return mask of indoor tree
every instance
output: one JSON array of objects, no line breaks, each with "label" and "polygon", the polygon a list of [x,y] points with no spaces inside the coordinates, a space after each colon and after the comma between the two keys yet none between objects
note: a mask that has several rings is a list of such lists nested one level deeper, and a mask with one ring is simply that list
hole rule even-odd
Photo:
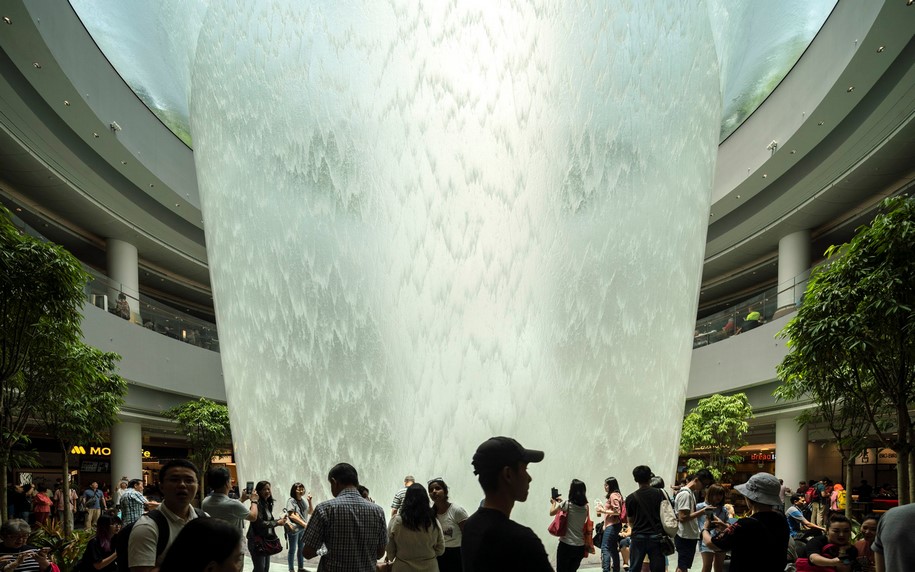
[{"label": "indoor tree", "polygon": [[[843,372],[829,369],[822,371],[809,367],[795,354],[789,354],[777,368],[781,385],[773,392],[778,399],[792,401],[810,398],[815,406],[805,410],[796,418],[800,427],[814,423],[824,423],[834,437],[837,448],[842,458],[843,472],[843,483],[847,491],[852,491],[853,466],[855,458],[867,448],[871,427],[858,398],[882,400],[881,396],[868,387],[860,393],[848,383],[849,377]],[[847,502],[845,510],[847,517],[852,518],[851,503]]]},{"label": "indoor tree", "polygon": [[[915,429],[909,406],[915,401],[915,245],[915,197],[895,197],[884,201],[881,211],[870,225],[861,227],[850,242],[827,250],[827,262],[813,273],[807,287],[803,305],[782,332],[792,350],[781,367],[786,376],[813,376],[830,375],[841,382],[846,394],[862,411],[881,444],[896,451],[899,500],[903,504],[911,501],[915,492],[915,473],[912,454],[915,447]],[[813,401],[820,399],[820,386],[814,378],[810,383]]]},{"label": "indoor tree", "polygon": [[[24,440],[23,429],[36,404],[41,404],[40,387],[31,387],[24,383],[20,373],[31,346],[40,335],[40,329],[52,330],[61,342],[78,340],[80,336],[81,307],[84,300],[83,288],[88,279],[79,262],[62,247],[23,234],[12,222],[10,212],[0,205],[0,424],[0,488],[6,491],[8,472],[12,461],[13,447]],[[8,514],[6,495],[0,495],[0,519],[5,520]]]},{"label": "indoor tree", "polygon": [[[717,479],[734,471],[734,464],[741,458],[736,452],[747,443],[745,436],[749,430],[749,420],[753,414],[747,397],[743,392],[728,396],[717,394],[700,400],[695,408],[690,411],[683,420],[680,442],[680,450],[683,455],[700,452],[709,457],[708,467]],[[689,459],[687,466],[693,469],[700,467],[702,463],[694,459]]]},{"label": "indoor tree", "polygon": [[107,432],[118,420],[118,414],[124,402],[128,384],[116,373],[116,365],[120,358],[117,354],[100,350],[79,341],[62,344],[36,344],[36,349],[40,347],[44,351],[32,353],[22,370],[26,383],[39,385],[51,391],[43,400],[39,417],[41,425],[58,444],[62,455],[62,497],[64,504],[64,535],[68,538],[73,529],[72,511],[69,506],[69,452],[74,445],[81,442],[100,441],[103,433]]},{"label": "indoor tree", "polygon": [[210,466],[212,458],[218,453],[231,449],[231,433],[228,410],[227,406],[212,401],[204,398],[194,401],[189,401],[168,410],[164,413],[177,422],[182,433],[187,437],[192,451],[189,456],[200,472],[199,496],[202,503],[205,492],[203,478]]}]

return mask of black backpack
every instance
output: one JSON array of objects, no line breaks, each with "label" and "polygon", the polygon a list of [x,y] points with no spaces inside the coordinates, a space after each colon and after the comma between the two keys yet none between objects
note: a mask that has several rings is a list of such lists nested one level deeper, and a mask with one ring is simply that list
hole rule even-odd
[{"label": "black backpack", "polygon": [[[118,572],[129,572],[128,555],[129,538],[133,528],[137,521],[125,526],[121,529],[115,537],[117,558],[116,557],[117,568]],[[154,509],[146,513],[155,523],[157,527],[157,538],[156,553],[157,557],[167,549],[170,533],[167,519],[161,511]],[[191,507],[195,512],[197,518],[208,517],[206,513],[199,509]]]}]

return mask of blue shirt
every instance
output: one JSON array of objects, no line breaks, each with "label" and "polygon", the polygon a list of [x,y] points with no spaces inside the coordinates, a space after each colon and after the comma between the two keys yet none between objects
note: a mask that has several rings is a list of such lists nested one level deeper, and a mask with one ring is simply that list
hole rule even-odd
[{"label": "blue shirt", "polygon": [[83,496],[87,509],[101,509],[101,502],[104,497],[104,493],[100,490],[96,489],[96,490],[89,488],[83,494]]}]

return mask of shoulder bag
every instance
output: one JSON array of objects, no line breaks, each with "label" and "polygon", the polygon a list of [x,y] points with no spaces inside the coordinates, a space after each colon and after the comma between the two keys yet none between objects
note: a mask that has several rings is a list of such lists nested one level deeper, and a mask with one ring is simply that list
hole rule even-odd
[{"label": "shoulder bag", "polygon": [[560,537],[564,536],[567,530],[568,520],[568,515],[566,511],[560,510],[555,516],[548,528],[548,533],[554,536]]},{"label": "shoulder bag", "polygon": [[663,498],[660,508],[660,520],[665,533],[669,537],[675,537],[678,531],[678,521],[669,497],[666,492],[667,491],[662,490]]}]

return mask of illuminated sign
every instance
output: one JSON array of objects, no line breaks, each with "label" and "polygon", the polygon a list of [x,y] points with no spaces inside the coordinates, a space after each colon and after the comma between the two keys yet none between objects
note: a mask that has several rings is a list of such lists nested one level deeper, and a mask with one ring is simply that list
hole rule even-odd
[{"label": "illuminated sign", "polygon": [[758,453],[752,453],[749,457],[751,462],[770,462],[776,460],[776,454],[773,452],[762,452]]},{"label": "illuminated sign", "polygon": [[[112,452],[111,447],[94,446],[90,446],[88,451],[85,446],[79,445],[75,445],[70,449],[70,454],[79,455],[85,455],[87,454],[97,456],[111,456]],[[143,449],[141,449],[141,456],[148,459],[152,457],[151,451]]]}]

